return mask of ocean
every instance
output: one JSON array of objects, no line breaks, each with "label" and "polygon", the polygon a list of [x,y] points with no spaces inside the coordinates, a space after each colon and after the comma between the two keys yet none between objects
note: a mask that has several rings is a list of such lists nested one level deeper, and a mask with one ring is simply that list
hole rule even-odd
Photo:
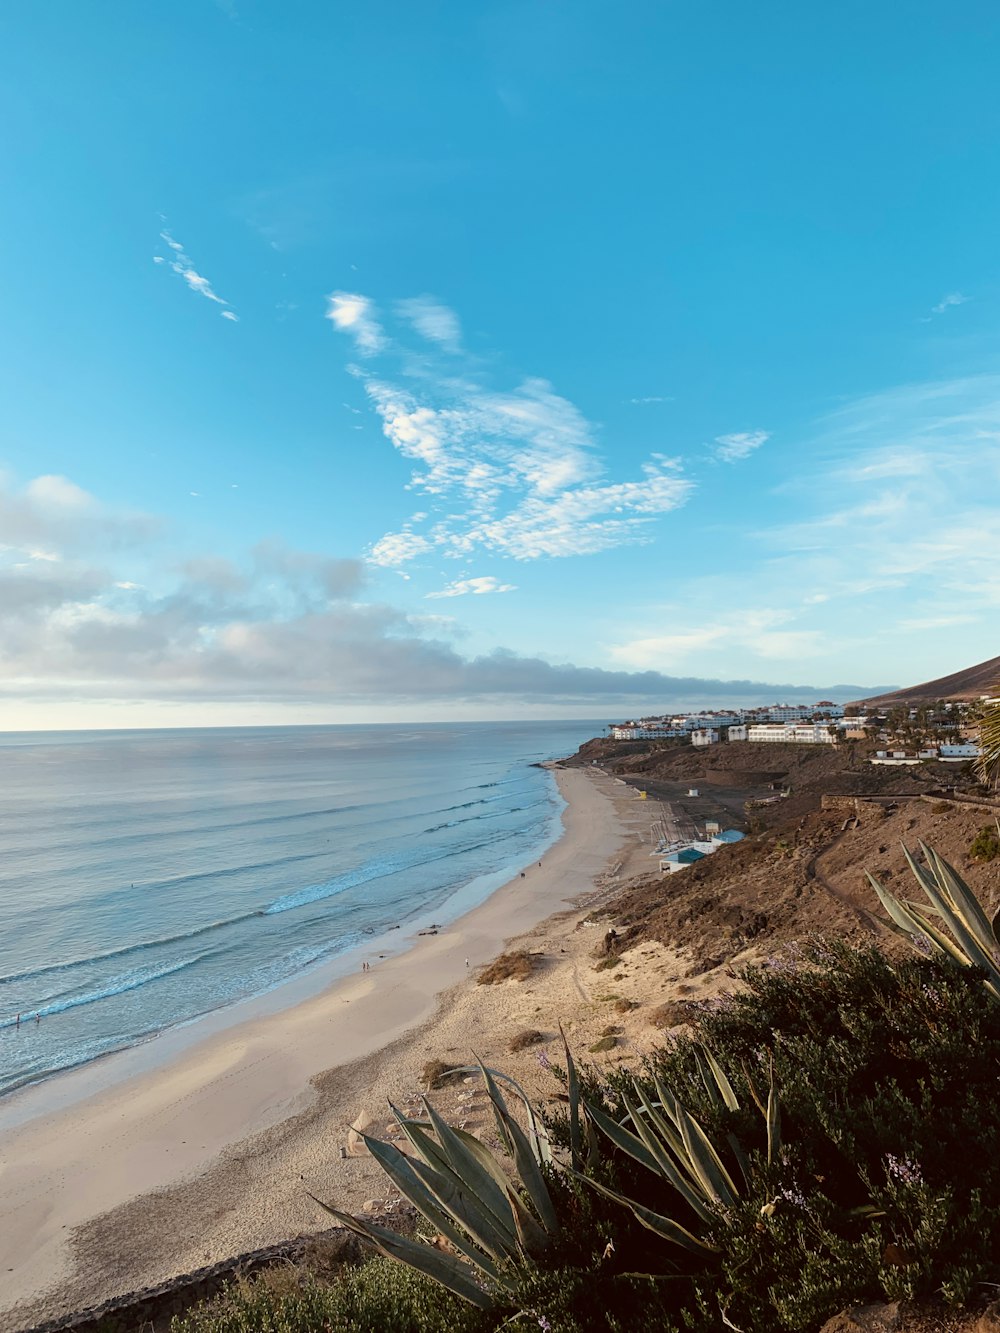
[{"label": "ocean", "polygon": [[559,835],[562,802],[551,774],[533,764],[570,753],[601,727],[593,722],[489,723],[0,734],[0,1095],[132,1045],[337,960],[355,967],[384,932],[453,920],[542,854]]}]

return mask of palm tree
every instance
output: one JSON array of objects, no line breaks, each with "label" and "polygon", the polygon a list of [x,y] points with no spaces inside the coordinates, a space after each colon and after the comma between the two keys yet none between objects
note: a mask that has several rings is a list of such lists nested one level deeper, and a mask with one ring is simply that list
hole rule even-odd
[{"label": "palm tree", "polygon": [[981,754],[977,765],[980,777],[985,782],[1000,786],[1000,697],[986,701],[983,707],[980,722],[980,740]]}]

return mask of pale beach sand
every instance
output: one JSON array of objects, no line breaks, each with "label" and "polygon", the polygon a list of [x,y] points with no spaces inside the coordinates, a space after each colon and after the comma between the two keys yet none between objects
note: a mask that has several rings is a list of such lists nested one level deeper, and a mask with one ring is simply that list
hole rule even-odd
[{"label": "pale beach sand", "polygon": [[[604,928],[586,923],[586,903],[607,870],[621,863],[621,876],[648,870],[647,813],[635,792],[594,769],[564,769],[556,776],[567,803],[563,836],[542,859],[441,933],[417,938],[407,950],[379,961],[292,1008],[265,1014],[197,1041],[168,1062],[4,1133],[0,1156],[0,1330],[18,1329],[155,1283],[241,1252],[329,1225],[306,1191],[356,1211],[386,1194],[385,1178],[366,1154],[356,1155],[352,1125],[384,1134],[389,1124],[386,1097],[414,1106],[427,1059],[464,1063],[473,1053],[521,1075],[544,1097],[556,1086],[537,1060],[541,1046],[512,1057],[506,1050],[511,1036],[526,1027],[541,1029],[555,1062],[560,1019],[578,1047],[616,1020],[609,991],[652,1003],[665,996],[683,970],[666,949],[644,947],[642,977],[627,964],[613,982],[589,957]],[[475,971],[518,935],[519,945],[541,955],[537,972],[527,981],[477,986]],[[475,1129],[482,1099],[476,1085],[433,1095],[437,1104]],[[613,1058],[632,1057],[654,1043],[655,1031],[630,1022]]]}]

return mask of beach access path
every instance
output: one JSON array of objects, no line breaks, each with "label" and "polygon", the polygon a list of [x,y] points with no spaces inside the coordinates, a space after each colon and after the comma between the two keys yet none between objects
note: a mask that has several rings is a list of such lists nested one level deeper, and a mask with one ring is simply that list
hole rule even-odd
[{"label": "beach access path", "polygon": [[[358,1142],[357,1129],[386,1130],[386,1096],[415,1106],[425,1060],[467,1061],[473,1051],[511,1067],[505,1046],[519,1026],[574,1027],[574,1011],[588,1000],[587,983],[570,957],[595,936],[580,937],[581,907],[603,872],[621,863],[621,875],[648,870],[648,814],[634,791],[593,768],[555,769],[566,804],[562,837],[542,858],[438,934],[416,937],[400,952],[380,958],[294,1007],[254,1016],[197,1040],[165,1062],[62,1106],[75,1075],[94,1081],[94,1069],[69,1074],[14,1096],[56,1099],[56,1108],[0,1133],[0,1333],[29,1326],[328,1224],[306,1190],[355,1210],[386,1194],[386,1181]],[[537,981],[479,987],[475,970],[528,931],[527,945],[548,960]],[[464,1112],[474,1126],[477,1095],[467,1090]]]}]

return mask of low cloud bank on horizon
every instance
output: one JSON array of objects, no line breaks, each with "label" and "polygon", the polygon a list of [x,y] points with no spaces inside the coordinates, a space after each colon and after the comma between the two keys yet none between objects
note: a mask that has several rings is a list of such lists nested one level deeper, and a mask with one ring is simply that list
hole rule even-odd
[{"label": "low cloud bank on horizon", "polygon": [[[480,702],[598,703],[609,707],[644,708],[813,699],[832,694],[840,699],[861,696],[875,688],[850,685],[812,687],[578,666],[501,650],[466,658],[442,636],[441,619],[411,616],[387,604],[360,600],[370,575],[364,562],[299,551],[277,542],[258,542],[240,563],[220,557],[199,557],[162,570],[151,556],[151,541],[160,527],[150,515],[116,513],[64,477],[38,477],[22,489],[0,485],[0,514],[9,542],[0,553],[0,697],[39,700],[253,701],[304,704],[422,702],[446,699]],[[132,577],[121,577],[124,556]]]}]

